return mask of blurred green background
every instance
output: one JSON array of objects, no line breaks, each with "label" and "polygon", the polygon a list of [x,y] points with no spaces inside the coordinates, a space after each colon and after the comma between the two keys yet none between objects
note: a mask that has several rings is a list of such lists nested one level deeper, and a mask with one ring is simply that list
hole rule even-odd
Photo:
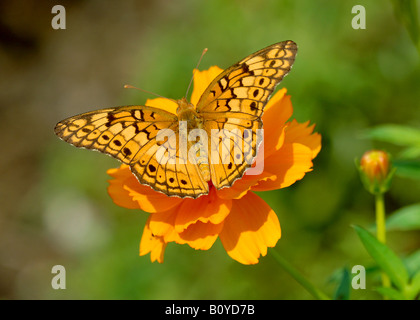
[{"label": "blurred green background", "polygon": [[[0,1],[0,141],[2,146],[0,183],[0,299],[311,299],[312,297],[269,256],[275,249],[330,296],[337,288],[332,275],[345,266],[374,265],[350,225],[370,226],[374,223],[373,198],[362,187],[353,160],[374,147],[384,148],[394,154],[400,150],[389,144],[362,139],[362,130],[386,122],[420,127],[419,87],[420,86],[419,54],[408,33],[396,17],[391,1],[60,1],[66,9],[66,30],[53,30],[51,25],[53,1]],[[310,119],[322,136],[323,149],[314,162],[314,170],[289,188],[260,194],[279,216],[283,237],[258,265],[244,266],[228,257],[219,240],[209,251],[196,251],[186,245],[168,244],[164,264],[150,263],[150,256],[138,257],[140,237],[148,214],[117,207],[107,194],[107,168],[120,166],[117,161],[98,153],[74,148],[61,141],[52,132],[55,124],[66,117],[107,106],[142,104],[151,97],[135,90],[122,90],[126,83],[172,98],[182,98],[197,60],[204,47],[210,48],[200,65],[202,70],[214,65],[226,68],[243,57],[275,42],[294,39],[300,49],[291,74],[279,86],[287,86],[294,108],[294,116],[300,123]],[[419,201],[420,181],[397,176],[385,200],[388,212]],[[389,232],[388,245],[404,258],[420,248],[419,232]],[[52,290],[52,265],[65,265],[67,275],[67,290]],[[356,30],[351,27],[353,5],[361,4],[366,7],[366,30]],[[351,299],[376,299],[375,276],[368,278],[367,290],[351,290]]]}]

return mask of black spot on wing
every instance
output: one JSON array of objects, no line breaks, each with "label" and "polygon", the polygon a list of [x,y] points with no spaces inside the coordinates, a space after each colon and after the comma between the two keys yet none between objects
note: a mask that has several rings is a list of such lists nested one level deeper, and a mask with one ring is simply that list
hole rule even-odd
[{"label": "black spot on wing", "polygon": [[123,150],[123,154],[127,156],[130,156],[132,153],[130,149],[128,148],[124,148]]},{"label": "black spot on wing", "polygon": [[111,113],[110,112],[107,116],[107,123],[106,121],[105,126],[109,128],[112,124],[112,122],[117,118]]},{"label": "black spot on wing", "polygon": [[243,62],[242,67],[243,72],[249,74],[253,76],[255,75],[254,71],[249,69],[249,67],[245,62],[244,64]]}]

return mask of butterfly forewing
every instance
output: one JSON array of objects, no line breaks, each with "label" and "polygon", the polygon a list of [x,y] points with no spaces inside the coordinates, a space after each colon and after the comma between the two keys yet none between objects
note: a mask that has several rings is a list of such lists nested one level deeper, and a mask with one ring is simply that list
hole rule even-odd
[{"label": "butterfly forewing", "polygon": [[261,119],[252,120],[248,119],[228,118],[223,119],[213,120],[206,121],[206,127],[213,132],[209,146],[211,153],[211,159],[210,163],[211,171],[211,178],[212,182],[218,189],[231,186],[237,178],[242,177],[248,167],[252,164],[253,160],[256,156],[256,152],[258,148],[257,130],[262,128],[262,123]]},{"label": "butterfly forewing", "polygon": [[297,45],[292,41],[285,41],[270,46],[259,51],[249,56],[227,69],[212,81],[201,97],[197,105],[197,111],[207,117],[222,114],[225,116],[233,116],[254,118],[261,117],[266,103],[277,85],[290,70],[293,64],[297,50]]},{"label": "butterfly forewing", "polygon": [[110,155],[118,159],[124,163],[128,164],[135,158],[137,154],[144,152],[142,149],[147,143],[155,137],[158,130],[166,128],[172,124],[177,122],[177,117],[170,113],[156,108],[141,106],[128,106],[122,107],[103,109],[82,114],[66,119],[58,123],[55,128],[55,133],[63,140],[77,147],[96,150]]}]

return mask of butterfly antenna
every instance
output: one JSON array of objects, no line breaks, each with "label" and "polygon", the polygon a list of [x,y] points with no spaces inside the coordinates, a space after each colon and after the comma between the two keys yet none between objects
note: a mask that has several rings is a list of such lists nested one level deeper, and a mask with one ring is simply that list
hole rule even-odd
[{"label": "butterfly antenna", "polygon": [[194,78],[194,75],[199,66],[204,55],[208,50],[209,49],[205,48],[202,53],[200,57],[196,67],[193,71],[193,75],[190,81],[186,92],[185,97],[187,97],[192,83]]},{"label": "butterfly antenna", "polygon": [[142,89],[135,87],[131,85],[126,84],[125,86],[124,84],[124,88],[136,89],[149,94],[162,98],[172,101],[176,103],[177,103],[177,101],[173,99],[165,97],[155,93]]}]

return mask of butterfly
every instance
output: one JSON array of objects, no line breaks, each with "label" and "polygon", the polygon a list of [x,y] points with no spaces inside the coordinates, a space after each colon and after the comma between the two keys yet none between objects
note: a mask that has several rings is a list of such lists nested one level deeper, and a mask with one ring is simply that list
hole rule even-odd
[{"label": "butterfly", "polygon": [[[196,198],[209,193],[211,184],[217,189],[229,187],[238,179],[242,177],[255,158],[260,144],[257,133],[264,126],[261,119],[266,104],[275,88],[290,70],[294,62],[298,46],[292,41],[283,41],[264,48],[244,58],[219,74],[210,84],[201,96],[196,106],[189,103],[185,97],[177,101],[178,107],[176,115],[158,108],[147,106],[126,106],[102,109],[77,115],[59,122],[55,128],[55,134],[63,140],[77,147],[96,150],[109,155],[128,165],[141,184],[148,185],[155,190],[171,196]],[[191,140],[187,132],[200,132]],[[188,155],[192,155],[195,161],[189,161]]]}]

